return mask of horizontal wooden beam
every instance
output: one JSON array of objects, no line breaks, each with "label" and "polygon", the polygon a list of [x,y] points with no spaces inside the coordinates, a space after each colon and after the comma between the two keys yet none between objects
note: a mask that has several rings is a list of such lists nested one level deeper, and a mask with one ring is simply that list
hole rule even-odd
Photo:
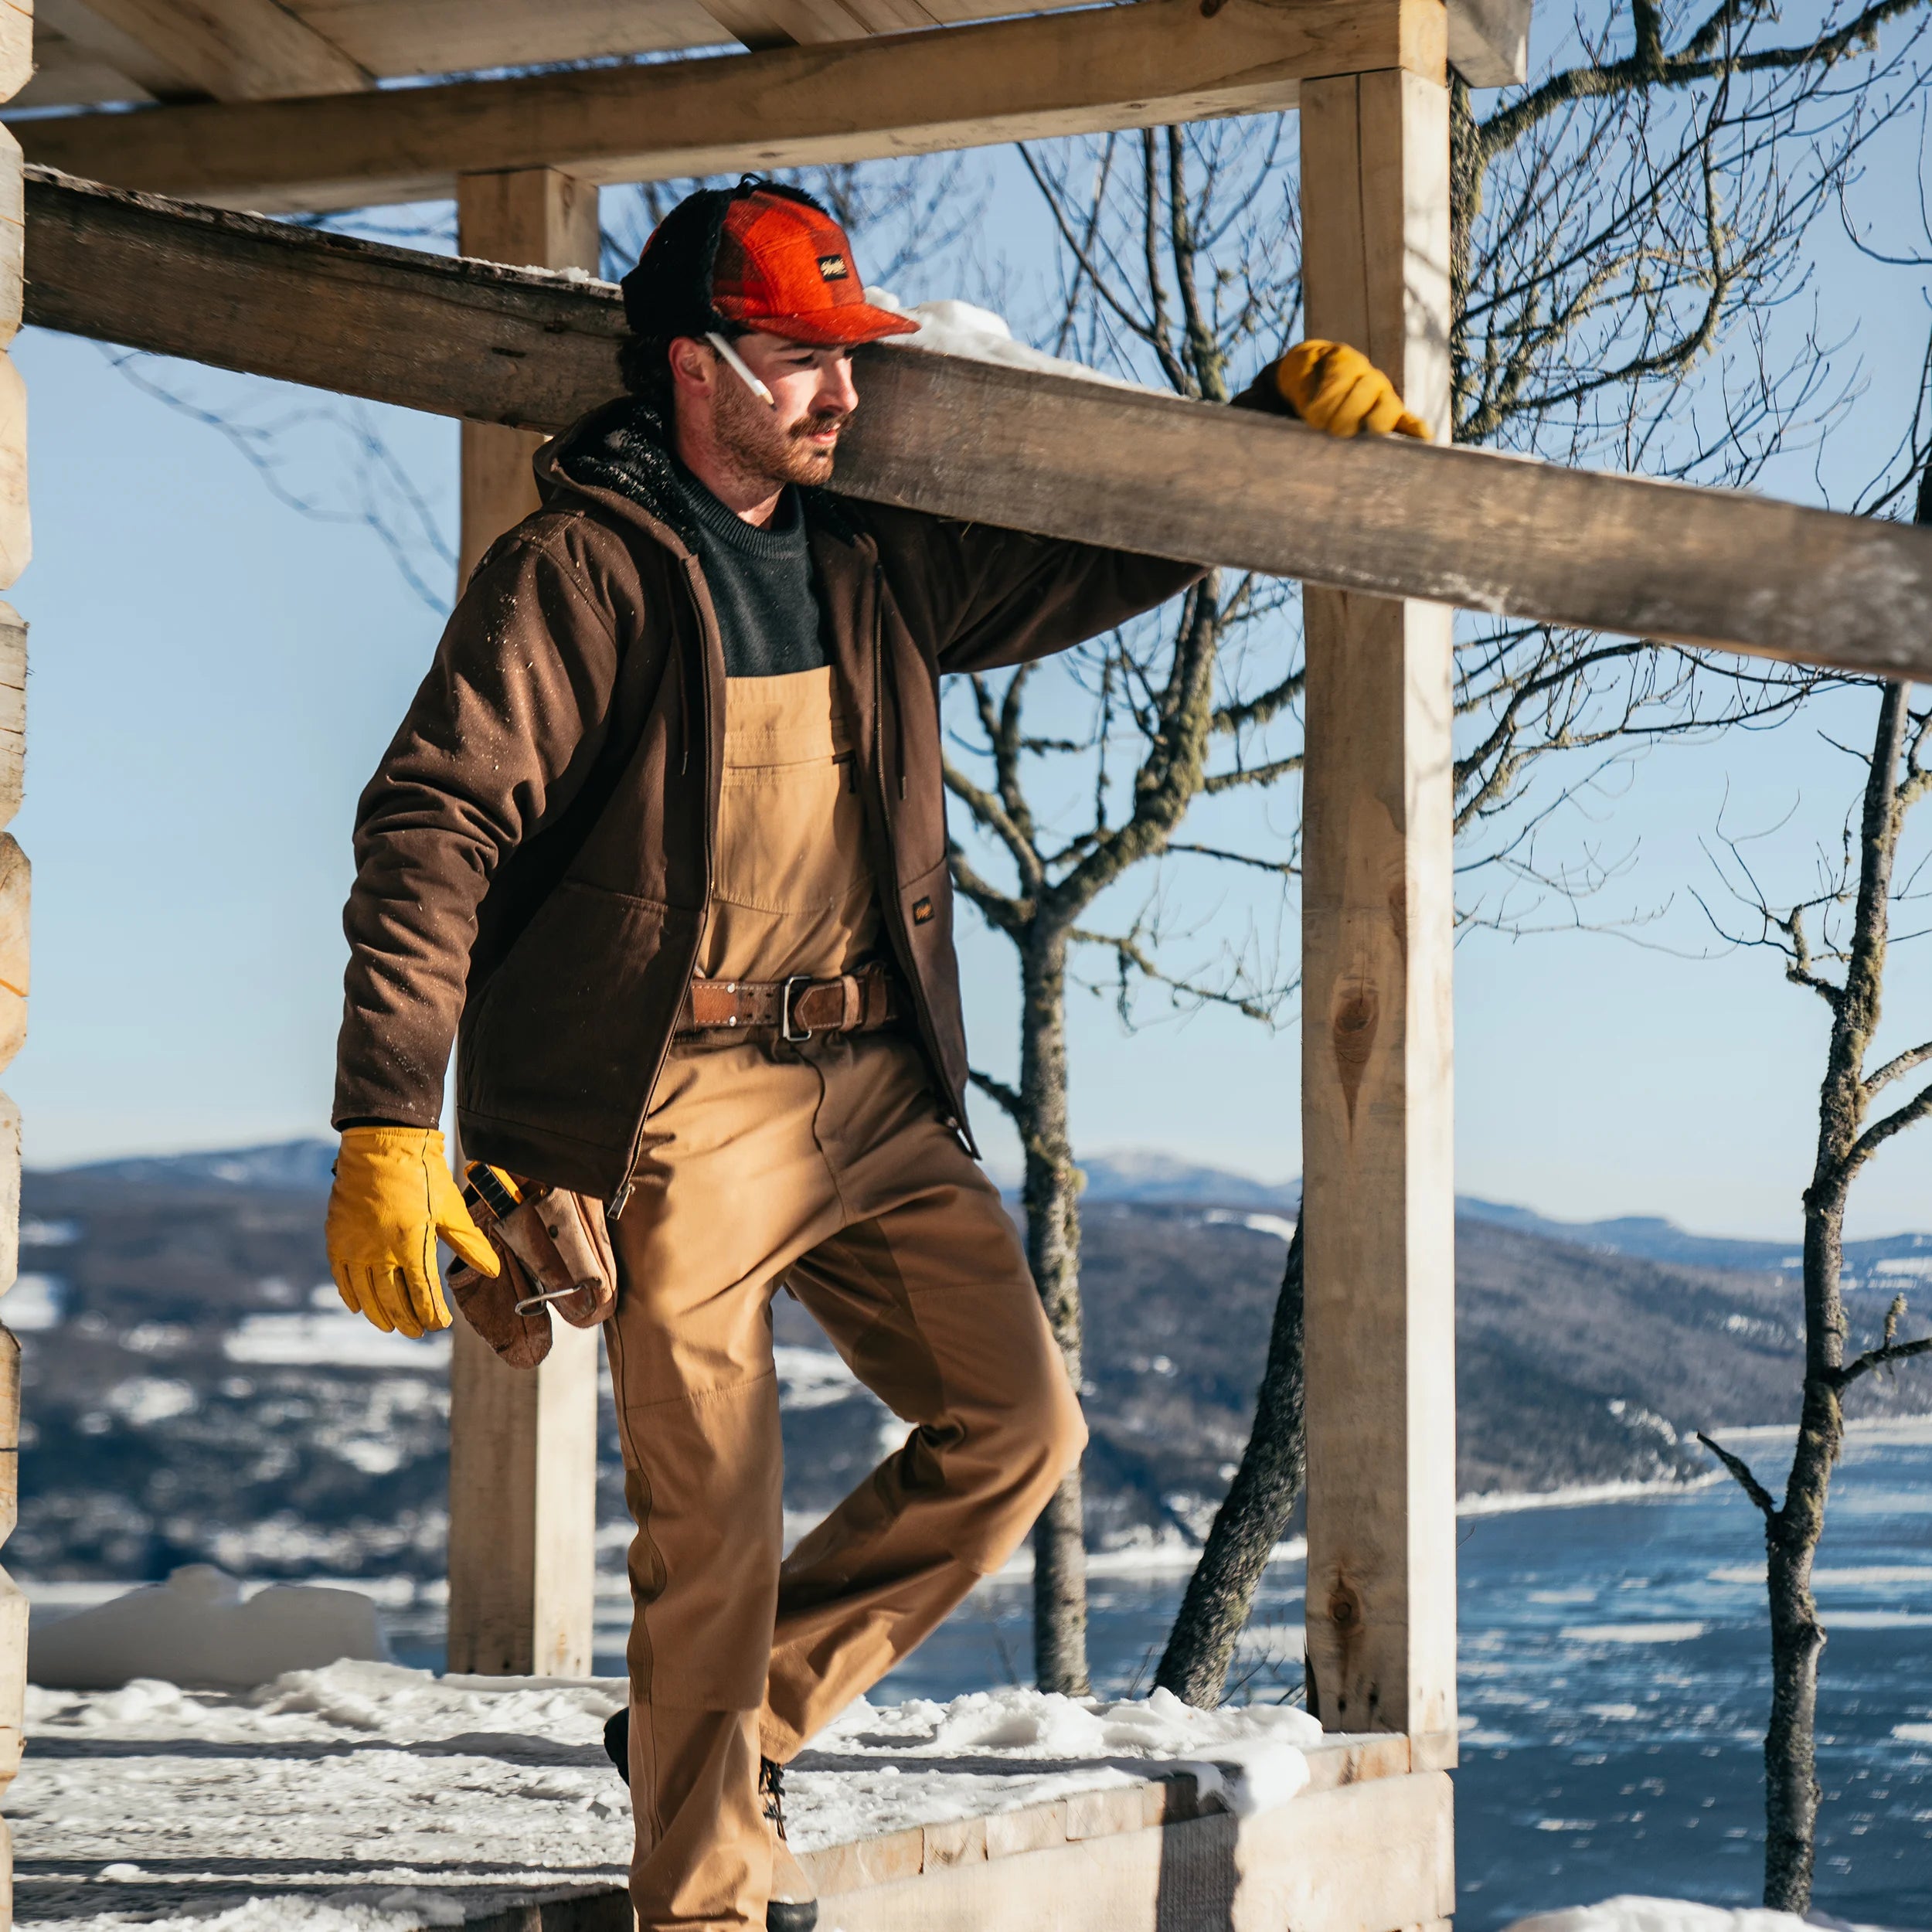
[{"label": "horizontal wooden beam", "polygon": [[16,128],[30,161],[116,185],[268,212],[328,209],[448,196],[459,174],[549,167],[601,184],[879,158],[1291,107],[1303,78],[1403,66],[1442,78],[1447,33],[1443,0],[1228,0],[1217,9],[1197,0],[1138,0],[1137,3],[695,60],[599,67],[289,101],[172,106],[22,120]]},{"label": "horizontal wooden beam", "polygon": [[[1499,614],[1932,681],[1932,532],[1730,492],[1564,468],[1505,456],[1383,439],[1342,443],[1286,421],[1067,378],[883,347],[867,352],[859,378],[864,402],[840,457],[836,488],[938,513],[1172,556],[1199,558],[1352,590],[1458,604]],[[396,249],[31,172],[27,189],[29,322],[452,417],[554,430],[614,393],[623,311],[610,287]]]},{"label": "horizontal wooden beam", "polygon": [[73,0],[68,9],[71,32],[75,16],[90,15],[136,45],[175,78],[179,89],[226,102],[357,91],[371,87],[371,77],[349,56],[276,0]]}]

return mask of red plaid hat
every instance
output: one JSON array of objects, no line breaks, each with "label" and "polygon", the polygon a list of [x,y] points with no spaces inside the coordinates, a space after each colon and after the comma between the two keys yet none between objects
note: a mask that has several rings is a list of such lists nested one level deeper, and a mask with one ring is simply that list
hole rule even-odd
[{"label": "red plaid hat", "polygon": [[702,335],[722,321],[820,347],[855,345],[917,330],[916,321],[867,302],[849,240],[839,224],[810,196],[778,183],[747,176],[735,190],[699,190],[664,218],[622,287],[632,328],[640,335]]},{"label": "red plaid hat", "polygon": [[732,202],[726,213],[715,261],[712,291],[713,306],[728,319],[774,335],[821,346],[859,344],[917,330],[917,322],[867,302],[847,236],[836,220],[809,202],[762,188]]}]

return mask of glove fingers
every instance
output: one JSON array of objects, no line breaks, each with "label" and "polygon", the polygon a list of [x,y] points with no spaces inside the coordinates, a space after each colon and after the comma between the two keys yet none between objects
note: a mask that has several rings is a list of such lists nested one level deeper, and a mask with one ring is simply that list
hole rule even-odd
[{"label": "glove fingers", "polygon": [[1417,416],[1405,409],[1393,426],[1393,433],[1426,442],[1433,441],[1432,433],[1427,424]]},{"label": "glove fingers", "polygon": [[424,1332],[449,1325],[449,1318],[435,1262],[433,1247],[426,1243],[427,1259],[413,1258],[400,1272],[401,1284],[413,1325],[413,1337],[419,1338]]},{"label": "glove fingers", "polygon": [[500,1271],[501,1263],[492,1245],[459,1202],[456,1213],[438,1221],[437,1232],[460,1260],[485,1276],[494,1278]]},{"label": "glove fingers", "polygon": [[394,1332],[396,1325],[383,1291],[386,1270],[365,1267],[352,1271],[363,1315],[384,1333]]},{"label": "glove fingers", "polygon": [[331,1273],[342,1301],[348,1311],[354,1314],[362,1313],[362,1305],[353,1286],[351,1272],[347,1264],[331,1260]]},{"label": "glove fingers", "polygon": [[1381,383],[1362,420],[1360,427],[1372,435],[1384,436],[1390,434],[1406,413],[1400,400],[1392,386]]},{"label": "glove fingers", "polygon": [[1369,420],[1384,390],[1384,384],[1372,369],[1359,374],[1322,427],[1330,434],[1342,437],[1352,437],[1358,434]]}]

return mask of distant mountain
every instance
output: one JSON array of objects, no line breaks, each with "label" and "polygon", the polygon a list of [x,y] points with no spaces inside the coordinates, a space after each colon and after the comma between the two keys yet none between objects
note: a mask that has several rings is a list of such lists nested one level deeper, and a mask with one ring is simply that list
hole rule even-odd
[{"label": "distant mountain", "polygon": [[1123,1150],[1082,1158],[1080,1165],[1087,1178],[1083,1198],[1089,1201],[1149,1205],[1206,1205],[1294,1213],[1299,1206],[1299,1179],[1276,1185],[1209,1166],[1190,1162],[1154,1150]]},{"label": "distant mountain", "polygon": [[42,1172],[147,1187],[262,1189],[309,1192],[328,1191],[337,1146],[334,1141],[311,1138],[235,1149],[115,1159]]},{"label": "distant mountain", "polygon": [[[1657,1216],[1626,1216],[1587,1222],[1557,1220],[1522,1207],[1459,1195],[1457,1217],[1599,1252],[1619,1254],[1669,1266],[1769,1274],[1794,1280],[1801,1260],[1798,1239],[1781,1241],[1697,1235]],[[1275,1184],[1149,1150],[1125,1150],[1082,1158],[1088,1202],[1155,1206],[1196,1206],[1266,1209],[1291,1216],[1299,1209],[1299,1179]],[[1845,1243],[1846,1284],[1873,1292],[1932,1284],[1932,1233],[1906,1233]]]},{"label": "distant mountain", "polygon": [[[179,1563],[209,1560],[248,1575],[440,1574],[446,1524],[448,1348],[383,1338],[343,1310],[329,1280],[321,1234],[329,1145],[311,1141],[26,1175],[21,1263],[39,1317],[24,1335],[20,1524],[8,1547],[25,1574],[46,1577],[160,1577]],[[1691,1431],[1790,1418],[1798,1387],[1798,1294],[1791,1270],[1718,1270],[1613,1252],[1594,1229],[1552,1224],[1556,1239],[1495,1208],[1458,1224],[1458,1480],[1464,1492],[1519,1490],[1708,1471]],[[1278,1293],[1296,1191],[1159,1156],[1092,1161],[1083,1238],[1090,1527],[1101,1545],[1207,1525],[1241,1452]],[[851,1386],[804,1311],[782,1295],[773,1310],[784,1387],[785,1505],[819,1512],[864,1475],[895,1430],[876,1403]],[[1932,1407],[1932,1372],[1862,1383],[1854,1403],[1865,1414]],[[624,1508],[613,1412],[604,1399],[599,1513],[615,1549]],[[1852,1342],[1862,1346],[1883,1323],[1884,1298],[1849,1297]]]}]

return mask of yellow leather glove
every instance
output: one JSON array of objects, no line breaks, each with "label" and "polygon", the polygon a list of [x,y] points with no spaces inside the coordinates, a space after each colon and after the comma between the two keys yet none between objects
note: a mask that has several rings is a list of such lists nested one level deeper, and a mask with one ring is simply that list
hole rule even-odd
[{"label": "yellow leather glove", "polygon": [[1310,338],[1287,352],[1274,367],[1277,390],[1303,421],[1335,436],[1350,438],[1365,429],[1371,434],[1397,434],[1424,440],[1431,440],[1429,428],[1405,406],[1390,379],[1358,351],[1345,345]]},{"label": "yellow leather glove", "polygon": [[451,1175],[440,1131],[366,1125],[343,1130],[325,1221],[325,1241],[332,1275],[345,1304],[386,1332],[399,1331],[413,1339],[451,1324],[435,1255],[439,1235],[461,1259],[486,1276],[497,1276],[500,1264],[495,1252],[472,1220]]}]

